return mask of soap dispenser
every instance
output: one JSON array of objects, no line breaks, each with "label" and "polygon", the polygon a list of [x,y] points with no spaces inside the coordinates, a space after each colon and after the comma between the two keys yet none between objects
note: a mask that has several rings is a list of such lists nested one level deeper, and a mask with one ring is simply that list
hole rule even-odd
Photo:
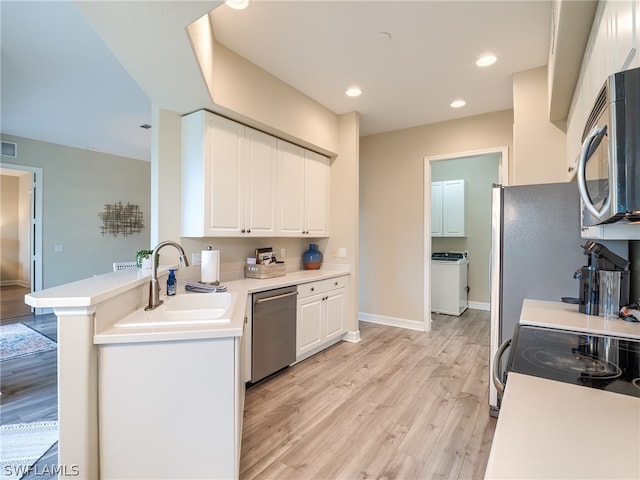
[{"label": "soap dispenser", "polygon": [[175,275],[175,270],[171,269],[169,271],[169,275],[167,281],[167,295],[171,296],[172,295],[176,295],[177,289],[177,281]]}]

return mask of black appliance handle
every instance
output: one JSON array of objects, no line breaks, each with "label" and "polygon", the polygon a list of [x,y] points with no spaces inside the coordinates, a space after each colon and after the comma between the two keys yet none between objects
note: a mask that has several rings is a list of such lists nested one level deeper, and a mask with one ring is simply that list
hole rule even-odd
[{"label": "black appliance handle", "polygon": [[506,350],[510,347],[512,341],[511,337],[502,343],[498,349],[494,357],[493,362],[493,366],[492,370],[493,374],[493,382],[498,392],[503,396],[504,392],[505,386],[500,377],[500,369],[501,361],[502,357]]}]

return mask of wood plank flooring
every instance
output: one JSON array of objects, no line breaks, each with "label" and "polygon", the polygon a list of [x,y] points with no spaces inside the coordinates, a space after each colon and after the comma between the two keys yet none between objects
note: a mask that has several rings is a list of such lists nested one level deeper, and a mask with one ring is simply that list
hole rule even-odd
[{"label": "wood plank flooring", "polygon": [[31,314],[31,306],[24,304],[24,296],[31,291],[29,288],[19,286],[15,285],[16,286],[0,286],[0,319],[8,319]]},{"label": "wood plank flooring", "polygon": [[[2,424],[22,423],[57,420],[57,350],[27,355],[0,362],[0,420]],[[29,314],[11,318],[2,318],[2,325],[21,322],[53,340],[57,340],[57,319],[54,314],[38,315]],[[58,446],[56,442],[38,461],[30,473],[24,476],[25,480],[33,479],[52,480],[58,477],[45,473],[53,471],[58,462]]]},{"label": "wood plank flooring", "polygon": [[489,344],[489,313],[469,309],[461,318],[434,314],[433,332],[425,333],[360,322],[362,342],[355,344],[342,342],[281,373],[264,383],[249,388],[246,398],[241,463],[241,479],[428,479],[438,478],[463,479],[483,478],[496,421],[488,414]]},{"label": "wood plank flooring", "polygon": [[[461,318],[434,314],[433,332],[425,333],[360,322],[362,342],[355,344],[343,342],[300,363],[263,383],[247,389],[241,462],[241,479],[398,479],[440,478],[477,479],[483,478],[496,421],[487,414],[489,321],[487,312],[468,310]],[[5,361],[0,366],[2,424],[57,419],[56,354],[54,350]],[[51,338],[56,339],[56,319],[54,315],[28,316],[3,319],[2,323],[21,321]],[[54,478],[35,474],[57,464],[57,443],[37,464],[33,474],[24,478]]]}]

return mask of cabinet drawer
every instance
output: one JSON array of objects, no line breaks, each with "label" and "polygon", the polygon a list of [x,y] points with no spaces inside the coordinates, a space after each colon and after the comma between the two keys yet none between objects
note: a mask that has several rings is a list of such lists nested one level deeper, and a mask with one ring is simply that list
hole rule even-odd
[{"label": "cabinet drawer", "polygon": [[337,277],[325,280],[324,282],[325,286],[324,287],[324,291],[327,291],[346,287],[348,278],[347,276],[340,276],[342,277]]},{"label": "cabinet drawer", "polygon": [[316,282],[311,282],[298,285],[298,299],[304,298],[309,296],[314,295],[321,293],[325,291],[325,281],[314,281]]}]

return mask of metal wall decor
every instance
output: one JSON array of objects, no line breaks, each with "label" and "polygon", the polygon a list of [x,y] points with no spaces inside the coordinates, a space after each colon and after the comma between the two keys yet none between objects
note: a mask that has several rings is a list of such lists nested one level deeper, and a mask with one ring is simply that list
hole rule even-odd
[{"label": "metal wall decor", "polygon": [[103,212],[97,213],[102,222],[101,231],[102,235],[111,234],[115,237],[120,234],[124,236],[128,236],[135,233],[139,234],[144,228],[143,217],[143,213],[140,209],[139,205],[135,205],[128,203],[124,205],[120,202],[113,204],[105,204]]}]

